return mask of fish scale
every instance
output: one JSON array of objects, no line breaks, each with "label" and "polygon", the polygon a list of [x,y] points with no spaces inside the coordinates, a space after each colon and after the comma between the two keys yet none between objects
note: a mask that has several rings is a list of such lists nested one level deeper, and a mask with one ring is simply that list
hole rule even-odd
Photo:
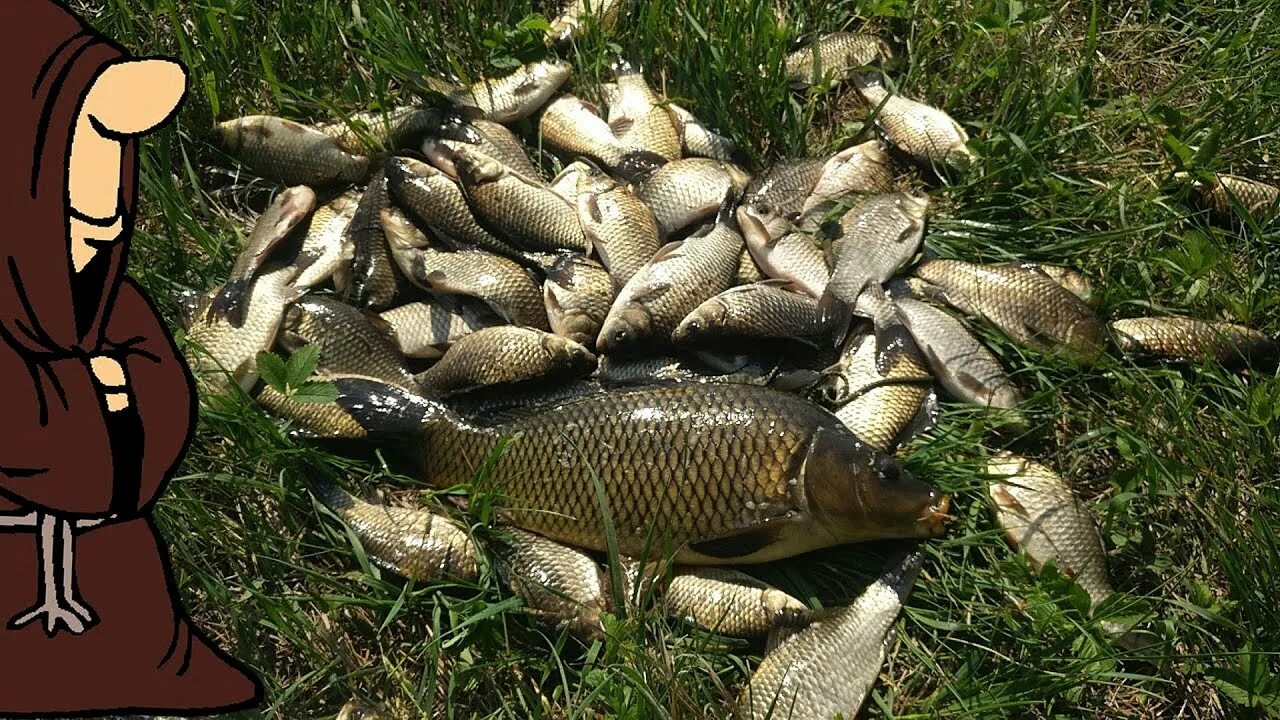
[{"label": "fish scale", "polygon": [[439,237],[441,241],[456,249],[473,248],[495,253],[519,261],[524,259],[524,254],[483,227],[476,219],[459,185],[435,167],[411,158],[392,158],[387,167],[388,188],[400,206]]},{"label": "fish scale", "polygon": [[360,182],[368,176],[371,168],[370,159],[345,152],[333,138],[314,128],[292,121],[272,116],[246,116],[218,124],[214,130],[214,138],[222,149],[263,177],[291,186],[301,185],[318,186]]},{"label": "fish scale", "polygon": [[[622,554],[639,555],[650,542],[671,541],[677,561],[698,564],[766,561],[841,542],[877,537],[926,535],[935,532],[938,512],[945,512],[946,499],[897,470],[890,460],[867,449],[828,413],[800,398],[759,387],[735,385],[632,388],[569,400],[490,429],[472,425],[455,416],[431,413],[419,432],[422,479],[439,488],[468,483],[504,437],[511,438],[478,489],[497,493],[502,521],[582,549],[606,550],[602,509],[597,500],[596,481],[605,494]],[[882,497],[906,503],[892,513],[863,505],[871,520],[854,511],[834,514],[824,504],[835,501],[836,487],[874,505]]]},{"label": "fish scale", "polygon": [[985,318],[1016,341],[1034,349],[1061,354],[1083,364],[1092,363],[1103,350],[1103,327],[1096,314],[1078,297],[1043,273],[1015,265],[983,265],[954,260],[935,259],[919,263],[913,274],[929,283],[928,292],[938,295],[949,304],[964,313]]},{"label": "fish scale", "polygon": [[455,163],[458,168],[460,181],[469,205],[482,225],[500,237],[507,238],[527,250],[550,252],[568,250],[585,253],[589,247],[574,206],[547,186],[533,183],[490,158],[466,147],[456,151]]},{"label": "fish scale", "polygon": [[650,208],[664,238],[712,217],[730,190],[739,191],[748,183],[748,176],[733,164],[707,158],[684,158],[666,164],[642,183],[636,191],[637,196]]},{"label": "fish scale", "polygon": [[1203,321],[1192,318],[1168,316],[1116,320],[1111,325],[1112,334],[1123,351],[1130,354],[1162,357],[1174,360],[1197,361],[1208,359],[1227,365],[1241,365],[1250,361],[1275,363],[1279,350],[1276,341],[1253,329],[1233,323]]},{"label": "fish scale", "polygon": [[628,351],[647,341],[668,344],[679,323],[700,304],[716,294],[731,287],[736,277],[744,241],[737,231],[723,224],[717,224],[708,234],[666,246],[622,288],[609,313],[597,343],[606,352]]},{"label": "fish scale", "polygon": [[877,36],[865,33],[847,32],[838,32],[825,35],[788,55],[784,67],[787,77],[798,87],[806,87],[813,84],[819,77],[829,77],[837,81],[848,77],[851,72],[861,67],[884,62],[893,59],[893,54],[886,43]]}]

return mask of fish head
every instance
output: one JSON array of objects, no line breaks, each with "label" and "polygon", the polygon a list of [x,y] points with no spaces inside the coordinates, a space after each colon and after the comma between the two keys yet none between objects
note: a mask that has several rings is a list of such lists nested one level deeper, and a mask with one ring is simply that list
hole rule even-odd
[{"label": "fish head", "polygon": [[596,358],[584,345],[571,339],[552,334],[545,334],[542,340],[542,349],[546,354],[551,363],[551,367],[562,368],[566,370],[588,372],[596,366]]},{"label": "fish head", "polygon": [[457,178],[465,186],[474,186],[492,182],[501,178],[506,171],[503,165],[496,160],[465,145],[457,145],[452,148],[452,163],[457,173]]},{"label": "fish head", "polygon": [[212,139],[216,145],[229,154],[235,154],[239,152],[249,136],[256,134],[266,134],[260,124],[253,123],[250,118],[239,118],[215,124],[211,132]]},{"label": "fish head", "polygon": [[792,223],[784,216],[778,213],[765,201],[757,201],[739,206],[736,212],[739,226],[746,241],[758,247],[772,246],[774,242],[792,229]]},{"label": "fish head", "polygon": [[649,312],[643,305],[636,303],[629,303],[611,310],[597,340],[597,346],[602,352],[615,353],[624,352],[650,335],[653,325],[653,319]]},{"label": "fish head", "polygon": [[722,330],[726,329],[732,320],[731,314],[726,304],[716,298],[712,298],[698,307],[683,319],[673,334],[673,340],[680,344],[694,344],[712,339],[720,335]]},{"label": "fish head", "polygon": [[907,192],[898,193],[895,203],[907,218],[919,222],[925,220],[929,205],[929,199],[927,196],[917,195]]},{"label": "fish head", "polygon": [[850,433],[819,429],[810,445],[802,468],[803,480],[810,505],[817,519],[841,542],[850,542],[881,538],[931,537],[942,533],[950,498],[933,487],[915,478],[889,456],[872,450]]},{"label": "fish head", "polygon": [[573,67],[569,62],[559,59],[552,59],[534,63],[528,66],[528,76],[541,85],[550,86],[552,90],[561,86],[572,76]]},{"label": "fish head", "polygon": [[430,246],[430,242],[426,235],[413,224],[404,213],[393,207],[386,207],[379,210],[379,221],[389,245],[393,250],[416,249]]}]

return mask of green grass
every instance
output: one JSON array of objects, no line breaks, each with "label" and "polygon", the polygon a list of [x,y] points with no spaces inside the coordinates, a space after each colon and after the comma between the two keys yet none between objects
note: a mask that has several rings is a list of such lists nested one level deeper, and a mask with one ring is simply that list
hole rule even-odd
[{"label": "green grass", "polygon": [[[941,208],[926,241],[944,255],[991,261],[1019,258],[1076,265],[1097,280],[1106,318],[1166,311],[1239,320],[1274,335],[1280,332],[1280,232],[1212,225],[1170,176],[1180,169],[1228,171],[1275,179],[1280,81],[1280,5],[1269,1],[1091,3],[794,0],[781,5],[789,24],[778,27],[772,0],[657,0],[632,9],[614,37],[587,36],[572,52],[586,95],[616,52],[641,61],[655,84],[748,149],[753,163],[829,151],[863,132],[862,114],[848,89],[817,97],[792,96],[777,68],[791,41],[802,33],[868,25],[885,33],[904,58],[892,77],[906,94],[945,108],[968,128],[983,161],[970,172],[953,174],[933,193]],[[1213,366],[1164,369],[1108,358],[1086,373],[1048,362],[987,333],[1029,394],[1033,428],[1022,435],[1003,434],[970,409],[949,405],[938,429],[913,444],[905,460],[911,470],[954,493],[956,520],[944,538],[928,544],[925,568],[867,712],[871,717],[1240,717],[1280,715],[1280,554],[1275,523],[1280,507],[1280,380],[1268,373],[1237,374]],[[303,488],[316,475],[422,493],[378,463],[345,459],[293,444],[244,397],[205,400],[199,434],[179,477],[157,511],[187,599],[199,621],[263,675],[271,717],[325,717],[354,695],[421,716],[438,707],[454,718],[722,717],[762,649],[701,634],[651,616],[619,620],[608,643],[588,649],[542,629],[487,574],[478,585],[420,588],[379,575]],[[410,98],[400,76],[489,73],[542,52],[529,2],[381,0],[108,0],[80,4],[96,26],[138,52],[177,53],[193,69],[193,91],[177,125],[145,143],[141,226],[130,269],[173,317],[173,290],[219,283],[238,247],[237,234],[271,185],[240,176],[204,140],[211,121],[259,111],[314,121]],[[981,473],[986,456],[1005,447],[1044,458],[1068,477],[1100,518],[1118,597],[1096,616],[1141,616],[1157,642],[1137,652],[1109,643],[1080,592],[1055,573],[1035,574],[993,528]],[[846,602],[879,561],[879,548],[843,547],[761,572],[816,605]]]}]

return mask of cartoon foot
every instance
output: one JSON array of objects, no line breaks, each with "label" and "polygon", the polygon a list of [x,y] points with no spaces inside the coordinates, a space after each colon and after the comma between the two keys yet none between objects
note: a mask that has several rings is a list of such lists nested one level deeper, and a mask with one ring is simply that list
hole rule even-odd
[{"label": "cartoon foot", "polygon": [[68,631],[75,635],[83,634],[93,622],[92,614],[85,606],[74,602],[75,608],[63,607],[53,600],[49,600],[10,620],[9,629],[18,629],[41,619],[47,635],[51,637],[55,635],[60,624],[65,626]]}]

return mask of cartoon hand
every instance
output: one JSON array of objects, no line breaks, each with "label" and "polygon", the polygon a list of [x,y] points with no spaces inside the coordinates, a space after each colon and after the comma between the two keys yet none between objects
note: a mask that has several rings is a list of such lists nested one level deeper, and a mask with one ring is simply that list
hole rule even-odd
[{"label": "cartoon hand", "polygon": [[73,268],[78,272],[85,267],[101,247],[118,239],[123,232],[122,181],[123,141],[151,132],[173,116],[185,95],[187,83],[186,70],[176,62],[161,59],[126,60],[110,65],[101,73],[88,90],[73,131],[68,184]]},{"label": "cartoon hand", "polygon": [[110,389],[119,388],[119,391],[106,393],[105,398],[108,411],[115,412],[121,410],[128,406],[129,401],[128,394],[123,389],[126,383],[123,367],[116,359],[105,356],[97,356],[90,359],[90,369],[99,383],[106,388]]}]

